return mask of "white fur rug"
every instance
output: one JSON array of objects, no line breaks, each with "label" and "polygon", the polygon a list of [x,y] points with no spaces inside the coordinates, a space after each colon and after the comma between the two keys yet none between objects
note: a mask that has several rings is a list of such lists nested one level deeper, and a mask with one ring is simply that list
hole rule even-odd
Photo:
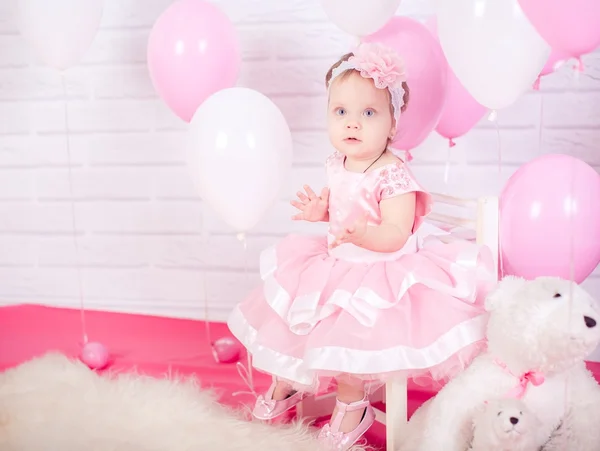
[{"label": "white fur rug", "polygon": [[198,384],[191,380],[158,379],[125,374],[110,377],[97,375],[78,361],[73,361],[60,354],[48,354],[0,374],[0,451],[238,451],[270,451],[274,450],[307,451],[319,450],[318,443],[306,425],[275,426],[243,420],[241,412],[235,412],[217,403],[211,392],[200,389]]}]

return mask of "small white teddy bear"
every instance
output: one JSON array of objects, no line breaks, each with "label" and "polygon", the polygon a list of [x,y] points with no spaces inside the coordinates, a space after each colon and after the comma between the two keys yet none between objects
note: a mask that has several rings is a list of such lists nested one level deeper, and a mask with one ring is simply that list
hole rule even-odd
[{"label": "small white teddy bear", "polygon": [[469,451],[539,451],[539,445],[538,430],[540,423],[539,419],[532,413],[523,401],[515,398],[500,398],[485,403],[477,412],[473,421],[474,436]]},{"label": "small white teddy bear", "polygon": [[486,300],[486,309],[490,314],[487,326],[488,349],[475,358],[471,364],[442,388],[437,395],[418,409],[409,422],[406,433],[406,440],[401,440],[401,451],[466,451],[473,438],[472,422],[478,408],[487,400],[508,397],[521,399],[540,421],[538,446],[545,451],[600,451],[600,387],[586,367],[584,360],[600,344],[600,306],[580,285],[558,278],[545,277],[529,280],[509,276],[504,278]]}]

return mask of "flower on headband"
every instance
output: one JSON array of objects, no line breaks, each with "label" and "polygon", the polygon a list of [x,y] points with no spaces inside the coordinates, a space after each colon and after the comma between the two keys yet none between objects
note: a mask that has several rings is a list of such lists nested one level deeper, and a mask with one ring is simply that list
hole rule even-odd
[{"label": "flower on headband", "polygon": [[380,44],[372,43],[364,43],[359,45],[348,60],[364,78],[373,78],[376,87],[381,89],[386,88],[400,88],[407,79],[406,70],[402,58],[395,52],[391,49]]}]

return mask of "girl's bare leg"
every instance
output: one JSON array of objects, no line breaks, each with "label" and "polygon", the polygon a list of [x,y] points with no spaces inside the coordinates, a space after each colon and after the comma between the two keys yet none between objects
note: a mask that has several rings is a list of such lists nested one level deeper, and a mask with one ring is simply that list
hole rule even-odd
[{"label": "girl's bare leg", "polygon": [[[365,396],[365,392],[363,382],[348,375],[345,375],[337,379],[337,397],[339,401],[348,404],[363,400]],[[364,414],[364,409],[346,412],[341,422],[340,431],[346,433],[352,431],[358,426],[362,419]],[[332,420],[337,415],[337,406],[332,415]]]},{"label": "girl's bare leg", "polygon": [[273,393],[273,400],[279,401],[285,399],[296,391],[287,383],[283,381],[277,381],[275,389]]}]

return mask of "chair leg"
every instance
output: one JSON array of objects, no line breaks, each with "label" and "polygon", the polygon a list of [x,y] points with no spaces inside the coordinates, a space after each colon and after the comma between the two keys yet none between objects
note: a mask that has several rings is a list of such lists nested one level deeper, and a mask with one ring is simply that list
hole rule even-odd
[{"label": "chair leg", "polygon": [[385,386],[386,394],[386,419],[386,447],[388,451],[395,451],[398,449],[403,432],[405,431],[408,419],[408,401],[407,378],[400,378],[389,382]]}]

